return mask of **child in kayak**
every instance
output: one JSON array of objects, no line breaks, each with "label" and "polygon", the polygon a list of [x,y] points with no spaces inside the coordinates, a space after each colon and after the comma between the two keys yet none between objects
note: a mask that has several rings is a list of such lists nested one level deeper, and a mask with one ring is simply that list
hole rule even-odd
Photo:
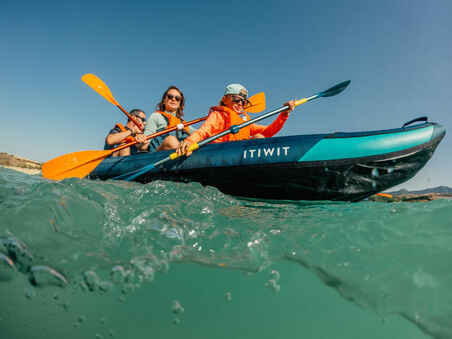
[{"label": "child in kayak", "polygon": [[[119,156],[129,156],[131,153],[134,154],[140,151],[144,151],[147,145],[145,137],[141,130],[136,126],[134,122],[128,119],[126,127],[119,123],[115,125],[113,129],[111,129],[105,140],[104,150],[109,150],[117,147],[122,144],[134,141],[138,141],[139,143],[130,147],[128,147],[112,153],[112,157]],[[130,115],[134,117],[140,124],[143,129],[146,124],[146,115],[143,110],[135,109],[130,111]]]},{"label": "child in kayak", "polygon": [[[175,86],[170,86],[164,93],[160,102],[157,106],[157,111],[152,113],[149,117],[145,132],[146,136],[165,129],[180,125],[184,121],[182,120],[185,101],[184,96],[181,90]],[[184,140],[194,130],[189,127],[185,127],[165,135],[159,136],[151,139],[149,145],[149,152],[176,149],[178,146],[180,141]]]},{"label": "child in kayak", "polygon": [[[177,149],[178,155],[186,154],[188,157],[192,152],[187,152],[190,145],[195,142],[197,143],[205,139],[221,132],[229,128],[234,125],[238,125],[250,119],[249,115],[243,110],[248,100],[248,92],[245,87],[239,84],[231,84],[226,87],[225,92],[219,105],[211,108],[207,119],[200,128],[180,143]],[[289,106],[289,109],[280,113],[276,120],[268,126],[256,124],[252,124],[239,130],[236,134],[230,133],[211,142],[216,143],[231,141],[245,140],[253,138],[261,138],[272,137],[281,129],[288,118],[290,112],[295,108],[295,101],[290,101],[284,104]]]}]

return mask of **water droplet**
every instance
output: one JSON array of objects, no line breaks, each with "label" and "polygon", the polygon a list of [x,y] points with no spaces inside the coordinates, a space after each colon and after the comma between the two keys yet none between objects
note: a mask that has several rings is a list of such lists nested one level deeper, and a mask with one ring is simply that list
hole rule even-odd
[{"label": "water droplet", "polygon": [[109,282],[105,281],[103,281],[99,283],[99,291],[103,293],[105,293],[109,292],[112,288],[113,285]]},{"label": "water droplet", "polygon": [[280,278],[280,274],[278,271],[274,270],[272,270],[270,274],[270,278],[265,284],[265,286],[270,288],[271,289],[276,293],[277,293],[280,291],[280,287],[279,282],[278,284]]},{"label": "water droplet", "polygon": [[24,243],[17,239],[13,237],[9,237],[5,238],[0,238],[0,241],[3,246],[2,246],[6,251],[7,257],[11,259],[15,264],[16,268],[21,272],[25,273],[29,271],[29,267],[30,267],[33,260],[33,257]]},{"label": "water droplet", "polygon": [[178,300],[174,300],[172,304],[172,312],[175,314],[180,314],[184,313],[184,309]]},{"label": "water droplet", "polygon": [[279,281],[280,277],[280,273],[278,271],[274,270],[271,271],[271,276],[277,281]]},{"label": "water droplet", "polygon": [[47,266],[32,266],[30,275],[29,279],[34,286],[41,286],[50,285],[63,287],[67,285],[68,283],[64,276],[52,268]]},{"label": "water droplet", "polygon": [[86,317],[87,316],[81,315],[77,317],[77,322],[80,324],[86,321]]},{"label": "water droplet", "polygon": [[86,271],[83,276],[84,276],[84,281],[86,285],[90,291],[96,291],[99,285],[99,282],[100,280],[96,273],[93,271]]},{"label": "water droplet", "polygon": [[0,254],[0,264],[2,264],[12,269],[16,269],[15,268],[13,261],[7,256],[1,253]]},{"label": "water droplet", "polygon": [[182,260],[183,256],[183,250],[181,246],[176,246],[178,245],[174,246],[169,255],[169,259],[172,261],[177,261]]},{"label": "water droplet", "polygon": [[14,264],[12,260],[7,256],[1,253],[0,254],[0,281],[8,281],[12,279],[16,271],[15,265]]},{"label": "water droplet", "polygon": [[212,213],[212,212],[209,207],[206,206],[205,208],[204,206],[201,212],[203,214],[208,214]]},{"label": "water droplet", "polygon": [[120,283],[124,282],[124,280],[127,274],[122,266],[121,266],[118,265],[113,267],[110,274],[111,276],[112,281],[115,283]]},{"label": "water droplet", "polygon": [[270,279],[270,280],[266,282],[265,286],[270,288],[271,289],[276,293],[278,293],[280,290],[280,286],[277,281],[273,280],[275,279]]},{"label": "water droplet", "polygon": [[33,299],[31,298],[35,297],[36,293],[34,289],[30,287],[31,288],[26,288],[25,293],[25,297],[28,299]]},{"label": "water droplet", "polygon": [[225,297],[226,301],[230,302],[231,300],[232,302],[232,296],[231,292],[226,292]]}]

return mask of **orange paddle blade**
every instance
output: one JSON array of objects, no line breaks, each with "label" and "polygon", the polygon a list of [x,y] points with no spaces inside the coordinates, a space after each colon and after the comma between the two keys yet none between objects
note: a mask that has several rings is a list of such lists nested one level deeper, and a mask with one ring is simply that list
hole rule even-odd
[{"label": "orange paddle blade", "polygon": [[263,111],[266,107],[265,92],[261,92],[256,94],[249,98],[250,104],[248,105],[244,108],[246,112],[251,113],[258,113]]},{"label": "orange paddle blade", "polygon": [[107,85],[99,78],[95,75],[93,74],[86,74],[82,76],[82,81],[83,81],[88,85],[95,91],[102,96],[108,101],[114,105],[117,106],[120,104],[116,101]]},{"label": "orange paddle blade", "polygon": [[98,166],[98,164],[108,156],[113,153],[114,150],[97,150],[93,151],[83,151],[66,154],[53,159],[43,164],[41,170],[42,176],[48,179],[57,180],[61,180],[67,178],[82,178],[86,176]]},{"label": "orange paddle blade", "polygon": [[385,193],[379,193],[375,194],[375,195],[388,198],[392,198],[393,196],[391,194]]}]

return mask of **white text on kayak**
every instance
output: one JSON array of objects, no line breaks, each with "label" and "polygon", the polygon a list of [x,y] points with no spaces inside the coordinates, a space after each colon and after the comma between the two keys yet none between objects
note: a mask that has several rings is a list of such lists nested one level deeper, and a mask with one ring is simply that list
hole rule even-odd
[{"label": "white text on kayak", "polygon": [[262,158],[275,156],[279,157],[282,156],[287,156],[290,148],[290,146],[284,146],[282,147],[274,147],[264,148],[248,149],[243,151],[243,159]]}]

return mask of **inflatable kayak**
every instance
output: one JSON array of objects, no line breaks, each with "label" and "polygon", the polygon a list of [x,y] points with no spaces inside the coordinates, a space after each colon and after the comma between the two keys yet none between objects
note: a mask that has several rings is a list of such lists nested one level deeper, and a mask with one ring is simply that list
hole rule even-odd
[{"label": "inflatable kayak", "polygon": [[[126,157],[110,157],[103,160],[89,175],[89,179],[101,179],[130,180],[145,183],[155,180],[166,180],[188,182],[193,181],[215,187],[227,194],[238,196],[262,199],[305,200],[328,200],[357,201],[402,183],[413,177],[428,161],[445,134],[445,128],[436,123],[428,122],[426,116],[411,121],[396,129],[349,133],[339,132],[328,134],[300,135],[211,144],[205,146],[196,151],[188,158],[184,157],[168,162],[156,167],[148,166],[168,156],[171,152],[140,153]],[[150,167],[150,171],[142,172],[146,166]],[[137,178],[135,173],[141,173]]]}]

